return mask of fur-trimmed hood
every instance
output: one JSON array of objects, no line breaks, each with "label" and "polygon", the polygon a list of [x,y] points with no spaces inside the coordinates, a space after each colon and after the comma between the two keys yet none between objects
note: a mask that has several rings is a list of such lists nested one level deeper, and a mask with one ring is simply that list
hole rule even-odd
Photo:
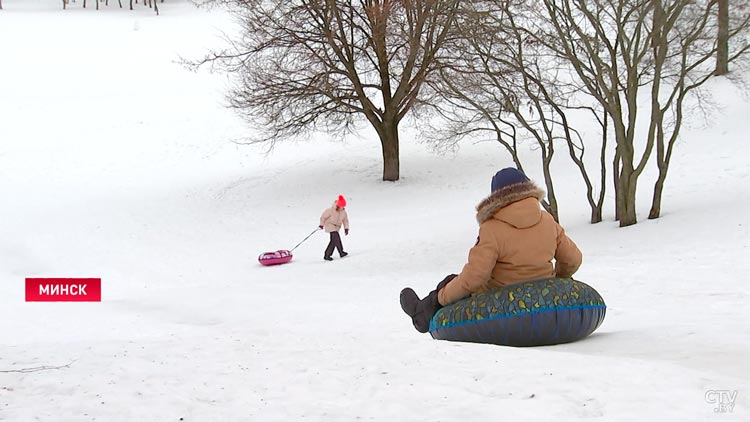
[{"label": "fur-trimmed hood", "polygon": [[[521,201],[528,198],[535,198],[537,201],[536,209],[539,210],[538,202],[544,198],[544,191],[533,182],[529,180],[524,182],[512,184],[494,192],[478,204],[476,208],[477,212],[476,218],[478,223],[481,224],[494,217],[497,212],[511,204]],[[538,221],[539,215],[534,218]]]}]

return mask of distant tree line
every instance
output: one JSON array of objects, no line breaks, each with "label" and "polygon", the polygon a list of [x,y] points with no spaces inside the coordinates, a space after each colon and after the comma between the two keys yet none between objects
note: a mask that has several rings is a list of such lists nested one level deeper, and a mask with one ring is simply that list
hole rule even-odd
[{"label": "distant tree line", "polygon": [[[159,14],[158,2],[164,3],[164,0],[145,0],[141,0],[142,4],[154,10],[158,16]],[[67,9],[68,5],[72,1],[70,0],[62,0],[63,9]],[[129,0],[129,4],[130,10],[134,9],[133,3],[138,4],[138,0]],[[102,0],[95,0],[95,7],[98,11]],[[83,9],[87,7],[87,0],[82,0]],[[105,6],[109,6],[109,0],[103,0]],[[123,7],[122,0],[118,0],[119,6],[121,8]],[[3,10],[2,0],[0,0],[0,10]],[[74,4],[76,0],[72,0]]]},{"label": "distant tree line", "polygon": [[[158,4],[157,0],[141,0],[142,4],[150,8],[153,8],[157,15],[159,15],[159,11]],[[130,10],[133,10],[133,3],[138,4],[138,0],[129,0],[129,6]],[[66,9],[71,0],[62,0],[63,5],[63,9]],[[99,10],[99,7],[101,0],[95,0],[96,10]],[[84,9],[87,5],[87,0],[82,0]],[[105,6],[109,6],[109,0],[104,0]],[[119,7],[122,8],[122,0],[118,0]],[[159,0],[162,4],[165,0]],[[72,1],[75,2],[75,0]]]}]

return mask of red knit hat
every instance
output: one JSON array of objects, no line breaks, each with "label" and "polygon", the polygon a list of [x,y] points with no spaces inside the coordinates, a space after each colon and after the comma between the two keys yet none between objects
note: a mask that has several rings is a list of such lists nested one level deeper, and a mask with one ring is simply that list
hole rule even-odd
[{"label": "red knit hat", "polygon": [[337,201],[336,200],[336,205],[341,208],[347,207],[346,206],[347,202],[346,202],[345,198],[341,195],[339,195]]}]

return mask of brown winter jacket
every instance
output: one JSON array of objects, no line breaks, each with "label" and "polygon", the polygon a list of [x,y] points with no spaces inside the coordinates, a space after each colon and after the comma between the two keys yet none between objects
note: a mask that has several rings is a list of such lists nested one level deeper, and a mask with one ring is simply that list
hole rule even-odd
[{"label": "brown winter jacket", "polygon": [[349,229],[349,222],[347,213],[345,208],[337,208],[335,201],[333,206],[325,210],[320,217],[320,226],[323,226],[326,233],[339,231],[342,225],[345,229]]},{"label": "brown winter jacket", "polygon": [[448,305],[472,294],[483,292],[493,287],[498,287],[525,281],[555,276],[560,277],[571,277],[581,264],[583,256],[575,243],[566,235],[564,230],[549,213],[541,209],[539,201],[543,198],[543,191],[529,181],[508,186],[493,193],[477,205],[477,220],[480,225],[477,243],[469,252],[468,260],[460,274],[438,292],[440,305]]}]

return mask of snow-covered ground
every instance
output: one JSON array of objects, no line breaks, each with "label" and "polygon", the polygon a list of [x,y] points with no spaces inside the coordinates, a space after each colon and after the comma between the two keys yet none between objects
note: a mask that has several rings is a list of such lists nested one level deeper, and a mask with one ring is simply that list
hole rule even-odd
[{"label": "snow-covered ground", "polygon": [[[692,125],[678,147],[665,194],[663,219],[647,221],[649,181],[645,177],[640,224],[620,230],[612,220],[591,226],[575,172],[556,176],[564,226],[585,254],[578,277],[601,292],[609,307],[604,324],[589,339],[568,345],[523,349],[435,341],[416,332],[398,306],[398,292],[407,285],[424,295],[446,274],[460,270],[477,234],[473,206],[487,194],[492,174],[512,162],[495,143],[466,144],[454,155],[434,155],[408,131],[402,136],[402,179],[394,184],[381,182],[380,146],[368,130],[339,143],[327,140],[282,144],[270,155],[233,143],[249,130],[223,104],[227,77],[203,72],[191,73],[178,63],[180,57],[193,58],[221,43],[221,31],[231,31],[230,20],[219,12],[207,12],[174,0],[162,4],[160,18],[147,9],[118,10],[113,1],[99,12],[76,3],[64,12],[56,1],[4,0],[0,20],[0,302],[0,421],[245,421],[249,420],[400,421],[546,420],[671,421],[750,420],[750,311],[748,307],[750,174],[747,139],[750,104],[725,80],[711,84],[721,107],[706,126]],[[291,248],[317,227],[319,215],[339,193],[347,197],[352,230],[343,240],[350,257],[326,263],[321,257],[328,237],[318,232],[296,250],[291,264],[262,268],[255,259],[261,252]],[[25,303],[25,277],[102,277],[102,303]],[[738,392],[733,413],[719,414],[705,396],[711,390]],[[541,174],[530,149],[527,170],[538,181]]]}]

